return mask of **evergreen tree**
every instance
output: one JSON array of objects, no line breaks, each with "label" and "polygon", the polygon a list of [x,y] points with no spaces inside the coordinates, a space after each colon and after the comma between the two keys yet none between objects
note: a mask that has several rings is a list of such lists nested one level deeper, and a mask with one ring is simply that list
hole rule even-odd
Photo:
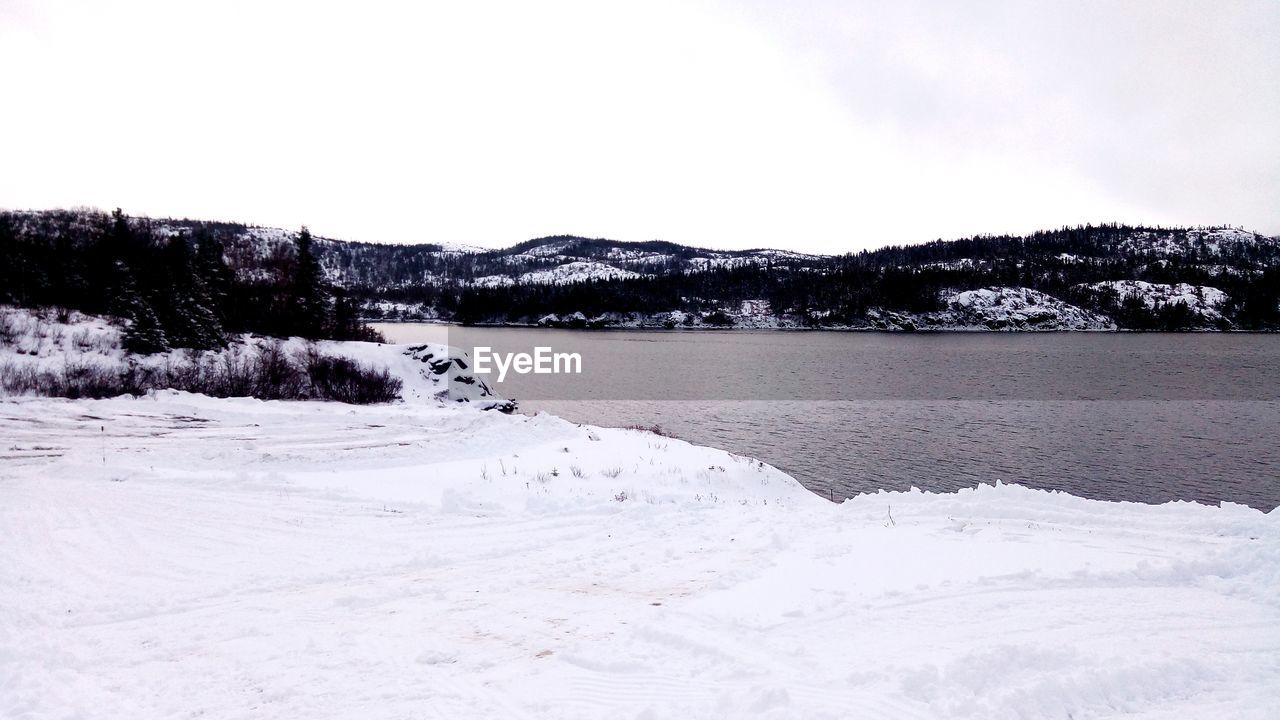
[{"label": "evergreen tree", "polygon": [[224,245],[208,228],[202,227],[196,231],[196,251],[194,267],[197,276],[204,285],[210,299],[211,307],[220,322],[226,325],[229,317],[233,314],[231,304],[235,278],[233,273],[226,263]]},{"label": "evergreen tree", "polygon": [[1185,300],[1179,300],[1163,306],[1158,314],[1159,325],[1166,331],[1180,331],[1190,329],[1195,323],[1197,316],[1190,308]]},{"label": "evergreen tree", "polygon": [[348,296],[345,290],[341,288],[335,288],[334,295],[333,327],[331,329],[330,336],[338,340],[353,340],[362,339],[362,334],[363,327],[357,315],[357,309],[355,304]]},{"label": "evergreen tree", "polygon": [[132,353],[149,354],[170,350],[169,342],[159,318],[151,305],[143,296],[133,278],[132,274],[122,261],[116,264],[116,276],[119,280],[120,292],[116,300],[117,314],[127,322],[123,335],[124,349]]},{"label": "evergreen tree", "polygon": [[203,350],[224,347],[226,343],[221,322],[212,308],[213,302],[208,290],[195,271],[187,241],[183,236],[173,236],[166,245],[162,264],[167,281],[166,285],[160,292],[160,317],[168,342],[173,346]]},{"label": "evergreen tree", "polygon": [[1136,291],[1131,291],[1125,295],[1115,315],[1115,319],[1119,327],[1127,329],[1142,330],[1152,329],[1155,325],[1155,312],[1148,308],[1142,294]]},{"label": "evergreen tree", "polygon": [[295,260],[288,290],[290,303],[291,326],[288,331],[310,339],[322,338],[327,325],[328,303],[328,291],[319,262],[314,253],[312,236],[307,228],[303,227],[295,240]]},{"label": "evergreen tree", "polygon": [[20,253],[16,235],[13,230],[11,220],[7,214],[0,214],[0,302],[14,302],[21,305],[26,303],[24,268],[26,258]]}]

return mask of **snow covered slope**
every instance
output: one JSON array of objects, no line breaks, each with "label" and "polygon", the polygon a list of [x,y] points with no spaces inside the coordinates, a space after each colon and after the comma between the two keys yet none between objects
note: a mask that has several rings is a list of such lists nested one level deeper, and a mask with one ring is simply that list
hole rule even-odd
[{"label": "snow covered slope", "polygon": [[1259,243],[1274,242],[1275,239],[1253,232],[1231,227],[1218,227],[1182,230],[1140,230],[1125,238],[1120,245],[1121,251],[1131,255],[1160,257],[1197,255],[1212,258],[1227,252],[1237,251]]},{"label": "snow covered slope", "polygon": [[519,282],[530,284],[560,284],[582,282],[590,280],[620,280],[640,278],[642,274],[619,268],[603,263],[592,261],[571,261],[548,270],[535,271],[522,274],[518,279]]},{"label": "snow covered slope", "polygon": [[1227,294],[1215,287],[1184,283],[1172,284],[1153,283],[1139,280],[1114,280],[1079,286],[1097,293],[1108,292],[1121,301],[1130,295],[1139,297],[1147,309],[1154,309],[1162,305],[1185,304],[1190,312],[1196,316],[1201,323],[1212,324],[1223,319],[1221,309],[1228,299]]},{"label": "snow covered slope", "polygon": [[511,718],[1273,718],[1280,689],[1280,515],[1234,506],[1116,504],[1003,486],[951,494],[887,493],[827,504],[766,464],[642,432],[583,427],[546,416],[522,417],[432,405],[365,406],[228,400],[166,393],[138,399],[0,401],[0,718]]},{"label": "snow covered slope", "polygon": [[1018,287],[989,287],[975,290],[942,292],[940,300],[947,306],[944,310],[925,313],[894,312],[880,309],[868,313],[875,329],[898,330],[1049,331],[1088,330],[1115,330],[1115,324],[1105,316],[1068,303],[1034,289]]},{"label": "snow covered slope", "polygon": [[1067,303],[1041,292],[1029,288],[1009,287],[991,287],[943,295],[947,310],[926,315],[923,320],[927,326],[961,329],[1021,330],[1114,330],[1114,324],[1104,316]]}]

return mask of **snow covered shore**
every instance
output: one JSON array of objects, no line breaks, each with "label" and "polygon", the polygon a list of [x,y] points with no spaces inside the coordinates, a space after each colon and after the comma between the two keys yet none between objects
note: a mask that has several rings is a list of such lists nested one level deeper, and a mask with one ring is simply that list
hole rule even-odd
[{"label": "snow covered shore", "polygon": [[427,403],[356,407],[328,403],[225,400],[168,392],[139,399],[2,401],[0,413],[0,717],[433,718],[488,717],[769,718],[1269,718],[1280,695],[1280,515],[1247,508],[1103,503],[1005,485],[951,494],[884,493],[833,505],[812,495],[783,473],[753,460],[637,431],[583,427],[554,418],[511,416]]},{"label": "snow covered shore", "polygon": [[[280,371],[264,368],[273,384],[255,382],[264,362],[305,367],[308,355],[351,360],[372,373],[386,372],[399,386],[390,396],[414,403],[439,401],[469,404],[482,409],[513,412],[517,403],[497,396],[483,379],[473,375],[469,353],[443,344],[400,345],[368,342],[307,341],[296,337],[286,340],[248,335],[237,336],[229,347],[208,351],[178,349],[143,356],[124,351],[121,327],[105,317],[70,311],[60,320],[58,314],[0,305],[0,395],[47,395],[67,397],[103,397],[126,392],[118,378],[129,376],[139,378],[132,383],[144,389],[198,386],[198,392],[219,396],[296,397],[281,389]],[[108,381],[95,392],[85,391],[99,378]],[[61,389],[50,393],[49,385]]]}]

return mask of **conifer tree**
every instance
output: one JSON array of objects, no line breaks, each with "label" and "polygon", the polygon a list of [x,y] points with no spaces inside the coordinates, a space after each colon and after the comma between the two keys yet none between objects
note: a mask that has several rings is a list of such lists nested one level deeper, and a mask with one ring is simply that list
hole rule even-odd
[{"label": "conifer tree", "polygon": [[15,302],[19,304],[25,304],[25,286],[23,274],[24,259],[18,251],[16,235],[13,231],[9,215],[0,215],[0,258],[4,259],[0,263],[0,302]]},{"label": "conifer tree", "polygon": [[312,236],[307,228],[303,227],[295,241],[295,262],[289,287],[292,321],[290,331],[306,338],[313,339],[321,337],[327,325],[328,304],[327,299],[328,292],[319,262],[314,253]]},{"label": "conifer tree", "polygon": [[203,350],[225,347],[225,338],[221,322],[212,308],[213,302],[208,290],[194,269],[189,246],[185,237],[176,236],[169,239],[164,251],[163,266],[167,282],[160,294],[161,319],[169,345]]},{"label": "conifer tree", "polygon": [[356,305],[348,296],[345,290],[337,287],[334,292],[334,302],[333,325],[330,335],[336,340],[352,340],[361,339],[363,327],[357,315]]},{"label": "conifer tree", "polygon": [[143,297],[128,267],[122,262],[116,262],[116,276],[119,282],[120,290],[116,298],[116,313],[127,322],[123,335],[123,347],[130,352],[144,354],[163,352],[171,348],[160,320],[150,303]]},{"label": "conifer tree", "polygon": [[212,304],[212,308],[221,322],[225,325],[231,313],[229,308],[234,284],[234,274],[226,264],[224,245],[207,228],[201,227],[196,232],[196,249],[194,266],[197,276],[205,286]]}]

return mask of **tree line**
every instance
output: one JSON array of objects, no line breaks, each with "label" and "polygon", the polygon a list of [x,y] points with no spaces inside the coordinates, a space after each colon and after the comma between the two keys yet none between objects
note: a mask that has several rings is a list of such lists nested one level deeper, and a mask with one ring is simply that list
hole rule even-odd
[{"label": "tree line", "polygon": [[[1178,303],[1150,306],[1136,292],[1124,297],[1088,290],[1088,285],[1116,279],[1216,287],[1228,295],[1217,328],[1280,329],[1280,241],[1253,236],[1207,240],[1205,234],[1182,228],[1152,228],[1115,224],[1078,226],[1020,236],[981,236],[829,256],[753,256],[751,251],[716,253],[666,242],[632,243],[564,236],[532,240],[502,251],[456,252],[437,244],[383,245],[316,239],[304,230],[284,241],[256,236],[246,225],[201,221],[155,221],[81,211],[0,214],[0,303],[58,304],[94,312],[112,312],[130,320],[135,347],[215,346],[233,331],[348,339],[371,337],[359,316],[377,316],[376,303],[386,301],[428,308],[433,316],[465,323],[531,322],[544,315],[687,312],[717,319],[746,300],[768,300],[772,310],[816,327],[861,324],[874,309],[924,313],[942,309],[942,293],[992,286],[1029,287],[1114,318],[1122,328],[1181,329],[1205,326],[1206,320]],[[493,274],[511,277],[560,264],[566,258],[595,260],[641,273],[643,277],[555,285],[522,283],[485,287],[473,281]]]},{"label": "tree line", "polygon": [[51,306],[113,316],[125,321],[124,342],[130,352],[159,353],[172,348],[215,349],[226,347],[233,334],[254,333],[277,337],[299,336],[310,339],[379,340],[378,335],[360,321],[357,304],[344,289],[329,282],[323,273],[310,232],[303,227],[290,244],[260,259],[248,272],[237,273],[227,264],[225,242],[234,238],[235,227],[201,223],[186,231],[159,230],[149,219],[128,217],[119,209],[109,215],[92,211],[59,211],[39,213],[0,212],[0,302],[29,307]]},{"label": "tree line", "polygon": [[[912,246],[898,246],[790,263],[677,271],[628,280],[595,280],[569,285],[520,285],[484,288],[433,289],[429,301],[446,316],[465,323],[528,322],[544,315],[580,312],[589,317],[611,313],[712,312],[751,300],[768,300],[774,313],[791,315],[814,327],[863,324],[872,309],[912,312],[943,310],[942,293],[994,286],[1028,287],[1112,317],[1119,327],[1138,330],[1235,329],[1280,330],[1280,243],[1267,238],[1208,246],[1203,239],[1192,240],[1186,229],[1145,228],[1111,224],[1041,232],[1028,236],[985,236]],[[1153,283],[1216,287],[1228,295],[1219,320],[1206,320],[1180,301],[1149,304],[1138,292],[1119,294],[1092,291],[1088,285],[1114,280],[1141,280]],[[1167,241],[1179,245],[1178,253],[1153,250]],[[361,290],[381,297],[384,292]]]}]

